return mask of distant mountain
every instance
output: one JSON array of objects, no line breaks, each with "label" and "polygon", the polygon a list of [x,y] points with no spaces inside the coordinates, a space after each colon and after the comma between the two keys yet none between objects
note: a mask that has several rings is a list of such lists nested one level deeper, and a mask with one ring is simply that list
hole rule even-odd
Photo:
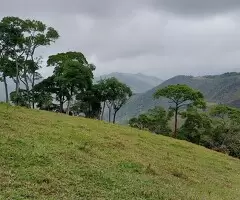
[{"label": "distant mountain", "polygon": [[153,99],[153,95],[157,89],[162,88],[168,85],[177,84],[185,84],[193,88],[201,91],[204,95],[207,101],[217,103],[221,103],[231,105],[236,107],[240,107],[240,73],[233,72],[231,73],[226,73],[221,75],[211,76],[196,77],[190,76],[177,76],[170,79],[164,82],[158,86],[150,90],[143,94],[140,94],[132,98],[119,112],[117,116],[117,121],[120,123],[126,123],[129,119],[142,113],[158,105],[167,108],[169,105],[167,100],[163,98],[159,100]]},{"label": "distant mountain", "polygon": [[140,73],[136,74],[124,73],[122,73],[115,72],[107,75],[103,75],[99,77],[96,78],[95,81],[102,79],[114,77],[118,79],[120,81],[126,84],[131,88],[134,93],[143,93],[155,87],[164,81],[156,77],[144,75]]}]

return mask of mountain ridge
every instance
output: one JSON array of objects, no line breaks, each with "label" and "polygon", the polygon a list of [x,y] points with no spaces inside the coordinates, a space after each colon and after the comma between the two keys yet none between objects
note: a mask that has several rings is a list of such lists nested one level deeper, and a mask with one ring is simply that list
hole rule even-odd
[{"label": "mountain ridge", "polygon": [[230,72],[219,75],[201,76],[196,77],[192,76],[179,75],[169,79],[165,81],[159,85],[144,93],[139,95],[125,104],[120,110],[117,116],[117,121],[121,123],[126,123],[129,119],[147,111],[155,106],[161,106],[167,109],[169,105],[167,99],[164,98],[156,99],[153,98],[153,94],[157,91],[157,89],[165,87],[169,85],[180,84],[185,84],[189,86],[202,92],[204,95],[207,101],[215,103],[221,103],[230,105],[235,106],[239,105],[240,97],[240,73],[234,72]]}]

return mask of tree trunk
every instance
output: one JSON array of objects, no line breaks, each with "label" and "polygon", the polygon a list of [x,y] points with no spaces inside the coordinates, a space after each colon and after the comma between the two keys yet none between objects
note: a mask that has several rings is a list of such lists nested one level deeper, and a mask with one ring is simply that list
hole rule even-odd
[{"label": "tree trunk", "polygon": [[173,137],[176,138],[177,136],[178,120],[178,109],[176,106],[175,113],[175,120],[174,133]]},{"label": "tree trunk", "polygon": [[116,121],[116,117],[117,111],[114,111],[113,122],[114,125]]},{"label": "tree trunk", "polygon": [[27,96],[28,106],[31,107],[30,92],[29,85],[27,77],[27,71],[25,66],[24,68],[24,83],[26,88],[27,94]]},{"label": "tree trunk", "polygon": [[70,111],[70,101],[72,100],[68,100],[67,107],[67,109],[66,114],[69,115]]},{"label": "tree trunk", "polygon": [[19,69],[17,61],[17,57],[15,62],[16,66],[16,92],[17,102],[16,102],[18,106],[19,104]]},{"label": "tree trunk", "polygon": [[109,111],[108,115],[110,116],[108,116],[109,118],[108,120],[110,124],[111,120],[111,107],[108,107]]},{"label": "tree trunk", "polygon": [[99,119],[103,120],[104,113],[106,104],[106,102],[104,100],[103,107],[101,115],[101,118]]},{"label": "tree trunk", "polygon": [[60,100],[60,113],[63,113],[63,104],[64,104],[62,100]]},{"label": "tree trunk", "polygon": [[34,93],[33,89],[35,85],[35,71],[33,74],[32,87],[32,108],[34,109],[35,108],[35,104]]},{"label": "tree trunk", "polygon": [[7,76],[3,75],[3,78],[5,89],[6,103],[9,103],[9,99],[8,88],[6,77]]}]

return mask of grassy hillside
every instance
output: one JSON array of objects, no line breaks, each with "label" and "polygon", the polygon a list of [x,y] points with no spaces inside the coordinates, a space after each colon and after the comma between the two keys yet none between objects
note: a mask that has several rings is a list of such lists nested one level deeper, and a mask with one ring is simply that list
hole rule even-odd
[{"label": "grassy hillside", "polygon": [[173,200],[188,199],[235,200],[239,199],[240,193],[240,161],[222,154],[182,141],[175,140],[167,137],[159,136],[125,127],[111,125],[103,122],[39,111],[27,110],[22,108],[10,107],[0,103],[0,199],[95,199],[127,199],[169,199]]},{"label": "grassy hillside", "polygon": [[116,72],[106,75],[104,75],[95,79],[96,81],[101,79],[99,78],[103,78],[102,79],[113,77],[117,78],[118,80],[126,84],[131,88],[134,93],[143,93],[149,90],[163,82],[162,80],[156,77],[144,75],[139,73],[139,74],[121,73]]},{"label": "grassy hillside", "polygon": [[117,122],[124,122],[130,119],[131,117],[138,116],[140,113],[145,112],[150,109],[157,105],[162,106],[166,108],[169,106],[167,99],[154,100],[153,95],[158,88],[162,88],[168,85],[175,84],[186,84],[192,88],[200,90],[204,95],[207,101],[212,102],[228,104],[234,106],[240,106],[240,73],[228,73],[220,75],[200,77],[184,76],[177,76],[170,79],[164,82],[158,86],[150,90],[145,93],[140,95],[133,100],[128,102],[119,112],[117,116]]}]

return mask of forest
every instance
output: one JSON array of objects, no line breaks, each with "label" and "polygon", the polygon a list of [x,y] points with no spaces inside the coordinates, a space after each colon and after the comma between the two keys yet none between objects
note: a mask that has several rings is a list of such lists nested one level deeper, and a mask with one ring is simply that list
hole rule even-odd
[{"label": "forest", "polygon": [[[4,17],[0,23],[0,81],[4,83],[5,90],[6,102],[31,109],[36,109],[58,112],[76,116],[83,115],[88,118],[92,118],[100,120],[104,120],[104,114],[108,112],[108,122],[116,123],[116,116],[118,112],[127,102],[133,94],[129,86],[121,82],[115,78],[109,78],[100,80],[96,83],[93,82],[94,76],[95,65],[89,62],[83,53],[74,51],[62,52],[49,56],[45,65],[42,60],[42,56],[37,55],[38,50],[44,47],[50,48],[51,44],[55,43],[61,35],[53,27],[49,27],[41,21],[26,19],[21,19],[17,17]],[[159,106],[129,120],[129,126],[143,130],[147,130],[155,134],[161,134],[185,140],[218,151],[240,158],[240,111],[236,108],[230,107],[226,105],[219,104],[209,107],[202,93],[184,84],[176,84],[167,86],[156,91],[152,98],[156,99],[165,98],[169,100],[169,109],[165,109]],[[45,67],[49,67],[53,68],[53,74],[45,78],[39,73],[39,69]],[[15,90],[9,94],[8,89],[8,80],[14,81],[15,86]],[[174,126],[170,125],[172,120],[174,121]],[[182,123],[178,122],[180,118]]]}]

